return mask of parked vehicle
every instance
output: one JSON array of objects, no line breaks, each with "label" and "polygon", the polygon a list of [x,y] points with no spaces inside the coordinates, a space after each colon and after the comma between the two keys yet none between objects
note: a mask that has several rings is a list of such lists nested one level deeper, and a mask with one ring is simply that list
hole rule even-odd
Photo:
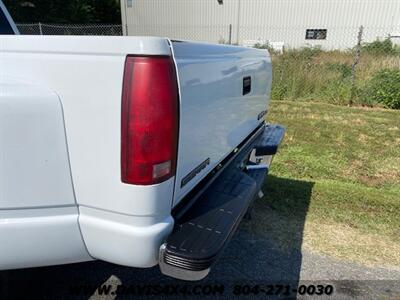
[{"label": "parked vehicle", "polygon": [[163,274],[187,280],[197,280],[205,277],[234,232],[250,204],[260,190],[271,161],[284,134],[284,127],[264,123],[271,85],[271,60],[267,51],[233,46],[205,44],[151,37],[21,36],[1,3],[0,28],[0,71],[0,270],[62,264],[98,259],[126,266],[146,268],[159,264]]}]

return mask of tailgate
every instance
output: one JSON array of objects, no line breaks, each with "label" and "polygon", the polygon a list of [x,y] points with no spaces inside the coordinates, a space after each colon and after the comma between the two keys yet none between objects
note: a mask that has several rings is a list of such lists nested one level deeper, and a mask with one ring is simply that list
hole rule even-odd
[{"label": "tailgate", "polygon": [[263,116],[267,108],[272,76],[271,61],[267,51],[234,46],[218,45],[176,41],[172,43],[174,58],[176,62],[180,93],[180,118],[178,156],[174,200],[174,206],[202,179],[244,140],[263,120]]}]

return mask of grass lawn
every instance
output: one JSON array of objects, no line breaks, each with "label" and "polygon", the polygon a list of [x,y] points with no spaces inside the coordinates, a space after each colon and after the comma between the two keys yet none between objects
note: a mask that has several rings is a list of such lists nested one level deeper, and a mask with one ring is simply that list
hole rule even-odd
[{"label": "grass lawn", "polygon": [[400,267],[400,111],[343,107],[320,103],[285,101],[272,101],[267,121],[286,125],[287,131],[284,142],[274,160],[264,189],[265,197],[256,201],[253,221],[243,225],[257,235],[275,239],[278,245],[286,249],[301,248],[355,261],[368,265],[387,265]]}]

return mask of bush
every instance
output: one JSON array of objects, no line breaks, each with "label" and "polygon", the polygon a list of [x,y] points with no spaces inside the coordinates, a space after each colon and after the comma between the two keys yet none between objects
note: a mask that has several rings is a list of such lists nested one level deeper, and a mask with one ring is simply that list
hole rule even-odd
[{"label": "bush", "polygon": [[375,73],[367,84],[362,96],[364,101],[367,103],[380,103],[389,108],[400,109],[400,69],[385,69],[379,71]]},{"label": "bush", "polygon": [[275,50],[269,43],[257,43],[252,47],[259,49],[267,49],[271,56],[272,55],[276,55],[280,54],[280,51]]},{"label": "bush", "polygon": [[[319,48],[304,47],[300,49],[290,49],[278,56],[273,56],[273,77],[272,98],[278,100],[282,99],[303,100],[315,100],[338,104],[344,104],[348,99],[351,88],[350,82],[351,72],[351,65],[344,62],[352,54],[337,52],[324,52]],[[332,62],[326,60],[333,57],[334,58]]]},{"label": "bush", "polygon": [[[280,100],[320,101],[335,104],[348,105],[350,98],[355,105],[372,106],[376,105],[399,109],[400,95],[400,71],[398,67],[400,63],[400,55],[384,55],[362,54],[360,61],[356,68],[355,81],[352,80],[352,64],[354,60],[354,54],[347,51],[324,51],[318,48],[305,47],[300,49],[289,49],[278,55],[272,55],[273,71],[272,99]],[[386,51],[394,51],[395,47],[389,42],[385,42]]]},{"label": "bush", "polygon": [[308,47],[303,47],[299,49],[289,49],[286,53],[287,57],[291,59],[300,60],[305,60],[309,61],[323,52],[323,51],[320,46],[306,46]]},{"label": "bush", "polygon": [[259,49],[267,49],[269,50],[271,48],[269,44],[267,43],[259,43],[259,42],[253,45],[255,46],[252,47]]},{"label": "bush", "polygon": [[382,41],[378,39],[376,41],[369,43],[365,43],[362,47],[362,52],[367,53],[375,55],[400,55],[400,51],[399,47],[393,44],[390,38],[386,38],[386,39]]}]

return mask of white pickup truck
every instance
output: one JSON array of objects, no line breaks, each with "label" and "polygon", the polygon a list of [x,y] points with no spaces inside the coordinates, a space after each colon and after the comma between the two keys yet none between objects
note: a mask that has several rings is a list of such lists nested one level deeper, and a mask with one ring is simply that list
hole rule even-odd
[{"label": "white pickup truck", "polygon": [[0,270],[72,263],[98,259],[126,266],[146,268],[158,265],[164,274],[186,280],[199,280],[206,276],[261,188],[272,158],[284,135],[284,127],[265,123],[271,82],[271,60],[267,51],[233,46],[174,41],[165,38],[151,37],[29,36],[20,35],[0,0]]}]

